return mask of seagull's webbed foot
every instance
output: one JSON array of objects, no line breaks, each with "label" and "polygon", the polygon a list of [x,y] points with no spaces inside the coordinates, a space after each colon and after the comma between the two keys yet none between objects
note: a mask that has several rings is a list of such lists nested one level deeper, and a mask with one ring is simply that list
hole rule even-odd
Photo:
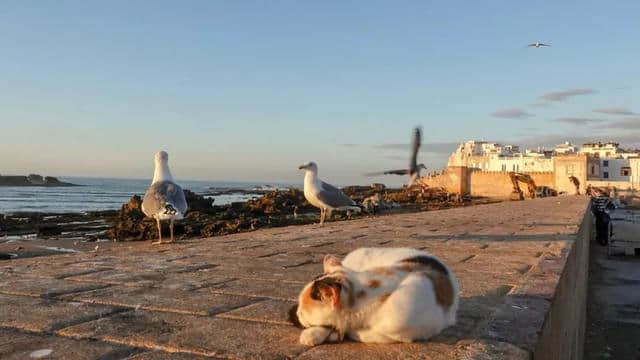
[{"label": "seagull's webbed foot", "polygon": [[162,244],[163,243],[162,240],[159,240],[151,242],[152,245]]}]

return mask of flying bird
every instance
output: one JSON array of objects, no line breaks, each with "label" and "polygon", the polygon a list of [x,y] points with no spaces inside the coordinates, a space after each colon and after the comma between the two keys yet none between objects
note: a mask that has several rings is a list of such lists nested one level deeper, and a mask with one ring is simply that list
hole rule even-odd
[{"label": "flying bird", "polygon": [[412,143],[411,154],[408,169],[387,170],[387,171],[372,173],[364,174],[367,176],[392,175],[409,175],[409,179],[408,186],[412,186],[420,174],[420,170],[426,170],[427,168],[423,163],[417,164],[417,157],[419,149],[421,145],[421,129],[417,126],[414,130]]},{"label": "flying bird", "polygon": [[170,220],[170,239],[169,243],[174,241],[174,221],[183,219],[188,207],[183,190],[180,186],[176,184],[168,166],[168,155],[165,151],[161,151],[155,154],[155,165],[154,176],[151,185],[145,193],[142,205],[142,210],[146,216],[156,219],[158,231],[158,241],[151,244],[158,244],[162,243],[162,232],[161,221],[166,220]]},{"label": "flying bird", "polygon": [[305,170],[304,185],[304,195],[307,201],[312,205],[320,209],[321,215],[320,222],[322,226],[326,217],[330,218],[333,210],[350,210],[361,211],[357,204],[339,189],[323,181],[318,178],[318,168],[316,162],[310,162],[299,167],[300,170]]},{"label": "flying bird", "polygon": [[549,47],[552,45],[548,44],[540,43],[539,41],[535,41],[537,42],[527,45],[527,47],[533,47],[537,48],[544,47]]}]

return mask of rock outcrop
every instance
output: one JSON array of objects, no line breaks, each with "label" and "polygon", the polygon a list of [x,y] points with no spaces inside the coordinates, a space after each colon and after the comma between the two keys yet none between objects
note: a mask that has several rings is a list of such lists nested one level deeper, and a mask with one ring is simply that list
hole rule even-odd
[{"label": "rock outcrop", "polygon": [[[272,191],[257,199],[220,206],[213,205],[214,200],[185,190],[185,195],[189,208],[183,220],[175,223],[174,233],[177,238],[207,237],[253,230],[262,227],[268,227],[307,223],[316,219],[294,217],[294,211],[304,212],[314,210],[304,199],[302,191],[295,189],[285,191]],[[141,210],[141,198],[136,195],[129,200],[111,220],[112,228],[107,231],[107,236],[118,241],[155,239],[157,235],[156,224],[155,220],[145,217]],[[163,232],[168,231],[164,225]]]},{"label": "rock outcrop", "polygon": [[[178,238],[208,237],[254,230],[259,228],[311,223],[317,221],[318,210],[307,202],[302,191],[298,189],[280,191],[271,191],[256,199],[219,206],[215,205],[213,199],[185,190],[185,195],[189,208],[184,219],[175,223],[174,234]],[[452,200],[447,192],[441,189],[434,188],[386,189],[381,183],[374,186],[350,186],[343,189],[346,194],[358,202],[364,204],[367,211],[363,214],[358,215],[335,212],[334,219],[343,219],[399,209],[427,210],[460,205]],[[107,232],[107,236],[118,241],[141,240],[149,240],[157,238],[156,220],[145,217],[141,210],[142,199],[138,196],[133,196],[110,221],[113,226]],[[163,232],[168,230],[168,226],[164,225]]]},{"label": "rock outcrop", "polygon": [[0,175],[0,186],[34,186],[55,187],[74,186],[78,186],[78,185],[66,182],[63,182],[56,178],[55,177],[47,176],[43,178],[41,175],[31,174],[27,176],[4,176]]}]

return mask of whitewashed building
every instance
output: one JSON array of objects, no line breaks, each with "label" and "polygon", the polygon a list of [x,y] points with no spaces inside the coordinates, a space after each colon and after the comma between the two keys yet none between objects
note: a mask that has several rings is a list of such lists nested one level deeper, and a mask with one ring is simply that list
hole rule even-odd
[{"label": "whitewashed building", "polygon": [[585,143],[579,151],[579,152],[596,156],[602,159],[606,158],[613,159],[618,158],[622,158],[626,159],[640,156],[637,152],[626,151],[620,148],[618,143],[612,142],[598,142],[596,143]]},{"label": "whitewashed building", "polygon": [[546,152],[541,149],[535,151],[527,150],[524,154],[520,152],[519,146],[515,145],[504,145],[497,143],[478,141],[468,141],[461,144],[455,152],[449,157],[448,166],[462,166],[487,171],[510,172],[548,172],[553,171],[553,160],[550,152]]},{"label": "whitewashed building", "polygon": [[575,154],[579,151],[578,147],[573,144],[569,142],[564,142],[566,143],[558,145],[554,148],[554,152],[557,154]]}]

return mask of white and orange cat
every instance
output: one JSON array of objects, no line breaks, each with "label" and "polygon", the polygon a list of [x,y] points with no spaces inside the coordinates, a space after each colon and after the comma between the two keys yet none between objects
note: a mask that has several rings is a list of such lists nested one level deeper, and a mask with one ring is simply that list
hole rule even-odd
[{"label": "white and orange cat", "polygon": [[428,339],[455,323],[458,304],[458,285],[454,275],[441,261],[426,252],[408,248],[361,248],[349,253],[341,262],[336,256],[328,255],[324,258],[324,273],[305,286],[300,295],[298,306],[291,311],[292,320],[305,328],[301,333],[300,343],[311,346],[343,340],[345,335],[356,341],[371,343],[409,342]]}]

